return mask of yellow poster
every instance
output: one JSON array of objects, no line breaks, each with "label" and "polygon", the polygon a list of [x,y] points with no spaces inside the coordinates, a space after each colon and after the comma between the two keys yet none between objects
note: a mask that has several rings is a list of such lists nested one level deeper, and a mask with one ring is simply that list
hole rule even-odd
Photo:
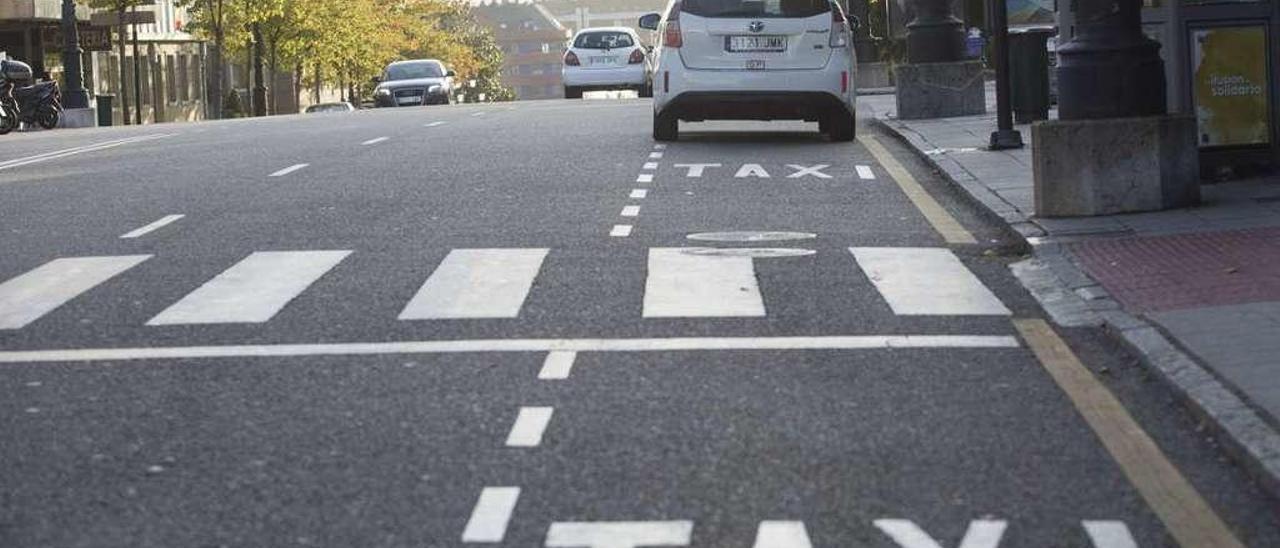
[{"label": "yellow poster", "polygon": [[1269,87],[1267,69],[1267,39],[1264,26],[1248,26],[1193,30],[1192,35],[1192,60],[1194,71],[1194,97],[1199,126],[1199,142],[1202,147],[1253,145],[1270,143]]}]

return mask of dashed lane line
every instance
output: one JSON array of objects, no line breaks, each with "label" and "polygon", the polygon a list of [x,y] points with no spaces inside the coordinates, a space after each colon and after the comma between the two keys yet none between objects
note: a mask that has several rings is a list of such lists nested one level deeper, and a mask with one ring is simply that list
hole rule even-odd
[{"label": "dashed lane line", "polygon": [[551,524],[546,537],[545,546],[551,548],[633,548],[657,546],[688,546],[691,541],[693,521],[650,521],[648,522],[556,522]]},{"label": "dashed lane line", "polygon": [[864,165],[858,165],[854,167],[860,179],[865,180],[873,180],[876,178],[874,173],[870,166]]},{"label": "dashed lane line", "polygon": [[651,159],[659,159],[663,158],[664,154],[663,152],[652,152],[647,156]]},{"label": "dashed lane line", "polygon": [[384,137],[379,137],[367,140],[362,142],[361,145],[365,145],[365,146],[377,144],[388,140],[390,137],[382,136]]},{"label": "dashed lane line", "polygon": [[39,154],[0,162],[0,170],[4,170],[84,153],[108,149],[128,144],[138,143],[170,137],[178,134],[170,133],[165,133],[112,140]]},{"label": "dashed lane line", "polygon": [[485,487],[482,491],[462,534],[461,541],[468,543],[498,543],[504,540],[508,525],[520,495],[520,487]]},{"label": "dashed lane line", "polygon": [[859,139],[871,153],[910,200],[948,244],[975,244],[977,239],[967,230],[930,195],[919,183],[875,137],[866,136]]},{"label": "dashed lane line", "polygon": [[755,543],[752,548],[813,548],[809,537],[804,523],[800,521],[775,521],[771,520],[759,522]]},{"label": "dashed lane line", "polygon": [[[614,338],[423,340],[415,341],[202,346],[156,346],[125,348],[98,348],[0,351],[0,363],[94,362],[99,361],[281,357],[504,352],[626,352],[750,350],[870,350],[923,348],[972,349],[1019,348],[1016,337],[997,335],[887,335],[735,337]],[[14,307],[25,312],[31,307]]]},{"label": "dashed lane line", "polygon": [[636,205],[629,205],[624,207],[620,213],[620,216],[625,217],[637,217],[640,212],[640,206]]},{"label": "dashed lane line", "polygon": [[553,407],[521,407],[506,440],[506,447],[536,447],[540,445],[545,431],[554,413]]},{"label": "dashed lane line", "polygon": [[300,163],[279,170],[270,174],[269,177],[281,177],[302,169],[310,165],[307,163]]},{"label": "dashed lane line", "polygon": [[428,123],[423,126],[428,128],[437,127],[445,124],[448,122],[440,121],[435,121]]},{"label": "dashed lane line", "polygon": [[627,237],[631,235],[633,229],[632,225],[619,224],[613,226],[609,234],[612,237]]},{"label": "dashed lane line", "polygon": [[134,239],[142,236],[179,220],[185,216],[181,214],[171,214],[163,217],[153,222],[126,233],[120,236],[121,239]]},{"label": "dashed lane line", "polygon": [[649,173],[645,173],[643,174],[639,174],[635,182],[640,183],[650,183],[654,180],[654,175]]},{"label": "dashed lane line", "polygon": [[574,363],[576,359],[576,352],[568,351],[553,351],[548,353],[543,365],[538,375],[539,380],[560,380],[567,379],[571,372]]},{"label": "dashed lane line", "polygon": [[629,193],[629,198],[634,199],[643,199],[647,197],[648,189],[634,189]]},{"label": "dashed lane line", "polygon": [[643,170],[656,170],[659,166],[659,162],[645,162],[642,167]]},{"label": "dashed lane line", "polygon": [[1053,379],[1066,394],[1151,509],[1163,523],[1177,543],[1186,548],[1211,547],[1220,548],[1244,548],[1242,544],[1221,519],[1129,413],[1120,401],[1081,363],[1068,346],[1043,319],[1017,319],[1014,324],[1024,340]]}]

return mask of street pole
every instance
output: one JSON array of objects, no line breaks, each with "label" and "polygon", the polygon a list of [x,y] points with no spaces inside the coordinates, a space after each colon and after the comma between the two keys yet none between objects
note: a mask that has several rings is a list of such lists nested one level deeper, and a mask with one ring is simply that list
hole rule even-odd
[{"label": "street pole", "polygon": [[130,125],[131,121],[131,116],[129,103],[127,75],[126,46],[127,40],[126,27],[124,23],[124,15],[125,11],[122,7],[118,12],[119,20],[118,29],[119,70],[120,100],[122,111],[122,117],[123,125]]},{"label": "street pole", "polygon": [[76,5],[74,0],[63,0],[61,22],[64,45],[63,54],[64,76],[66,88],[63,92],[65,108],[89,108],[88,92],[84,86],[82,60],[83,62],[83,51],[80,46],[76,18]]},{"label": "street pole", "polygon": [[253,70],[254,76],[253,99],[253,114],[258,117],[265,116],[267,112],[266,105],[266,89],[263,66],[263,40],[259,22],[252,23],[253,49]]},{"label": "street pole", "polygon": [[990,135],[990,149],[997,150],[1022,148],[1024,144],[1020,132],[1013,127],[1012,113],[1010,101],[1011,87],[1009,72],[1008,23],[1006,0],[992,0],[990,11],[992,15],[993,53],[995,59],[997,112],[997,130]]},{"label": "street pole", "polygon": [[1159,54],[1160,44],[1146,37],[1141,28],[1141,5],[1139,0],[1076,0],[1076,35],[1057,49],[1059,60],[1059,118],[1064,120],[1155,116],[1167,113],[1164,67]]},{"label": "street pole", "polygon": [[963,23],[952,14],[950,0],[917,0],[915,4],[917,12],[916,18],[907,24],[907,62],[912,64],[927,63],[946,63],[963,61],[965,48]]},{"label": "street pole", "polygon": [[[140,65],[138,48],[137,23],[131,23],[132,44],[134,69],[133,72],[133,77],[135,108],[135,123],[142,126],[142,107],[143,103],[142,98],[140,72]],[[136,6],[131,9],[133,13],[137,13]]]}]

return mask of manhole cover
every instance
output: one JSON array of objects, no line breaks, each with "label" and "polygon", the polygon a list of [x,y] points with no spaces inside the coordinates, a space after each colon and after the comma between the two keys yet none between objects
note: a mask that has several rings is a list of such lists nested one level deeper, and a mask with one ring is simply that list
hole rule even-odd
[{"label": "manhole cover", "polygon": [[815,238],[817,234],[800,232],[766,231],[731,231],[729,232],[712,232],[691,234],[686,237],[691,240],[702,241],[748,242],[777,241],[811,239]]},{"label": "manhole cover", "polygon": [[815,250],[792,248],[687,248],[682,250],[684,254],[703,256],[738,257],[763,258],[792,257],[815,254]]}]

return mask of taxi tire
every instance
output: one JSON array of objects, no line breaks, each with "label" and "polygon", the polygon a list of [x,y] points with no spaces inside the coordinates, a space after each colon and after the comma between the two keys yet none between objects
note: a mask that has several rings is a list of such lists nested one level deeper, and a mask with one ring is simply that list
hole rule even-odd
[{"label": "taxi tire", "polygon": [[831,141],[836,142],[848,142],[855,139],[856,131],[856,120],[853,114],[846,113],[838,113],[820,122],[820,127],[823,132],[827,134]]},{"label": "taxi tire", "polygon": [[677,141],[679,136],[678,120],[672,113],[659,113],[655,111],[653,117],[653,139],[657,141]]},{"label": "taxi tire", "polygon": [[581,99],[583,96],[583,92],[581,88],[570,86],[564,86],[564,95],[566,99]]}]

